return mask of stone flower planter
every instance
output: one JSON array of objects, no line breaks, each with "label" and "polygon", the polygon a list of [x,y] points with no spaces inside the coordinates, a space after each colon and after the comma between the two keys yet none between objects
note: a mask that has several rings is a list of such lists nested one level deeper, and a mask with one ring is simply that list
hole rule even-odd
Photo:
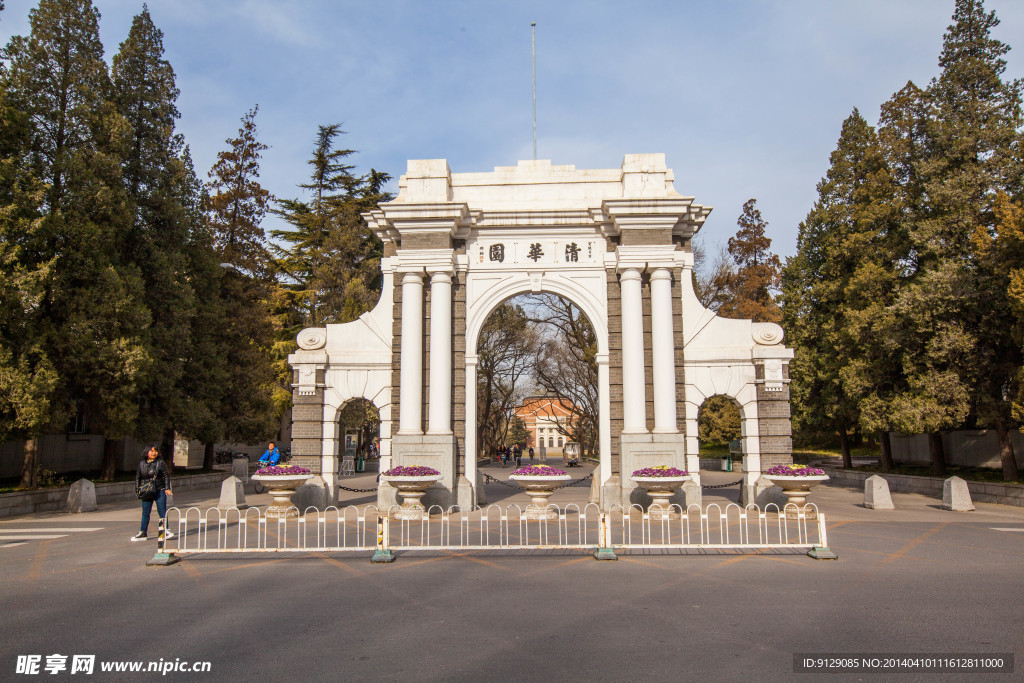
[{"label": "stone flower planter", "polygon": [[635,475],[631,477],[634,482],[646,490],[653,500],[648,511],[651,520],[660,521],[666,519],[679,519],[679,512],[670,511],[671,504],[670,499],[683,484],[692,480],[692,476],[686,474],[677,476],[639,476]]},{"label": "stone flower planter", "polygon": [[[792,509],[788,509],[789,504],[795,505],[798,510],[803,510],[807,502],[807,497],[813,487],[829,479],[829,475],[792,475],[764,474],[763,476],[774,485],[780,487],[787,500],[787,517],[796,518],[796,514]],[[816,509],[812,507],[804,511],[807,519],[817,519]]]},{"label": "stone flower planter", "polygon": [[269,519],[297,517],[299,512],[292,504],[291,499],[296,489],[313,476],[310,474],[264,475],[253,475],[252,479],[267,487],[273,499],[272,503],[268,506],[265,515]]},{"label": "stone flower planter", "polygon": [[544,466],[528,466],[515,471],[508,478],[517,482],[531,498],[531,502],[523,513],[523,518],[535,520],[550,520],[557,519],[558,515],[556,510],[548,509],[548,500],[558,486],[571,479],[570,475],[561,470]]},{"label": "stone flower planter", "polygon": [[441,474],[429,475],[391,475],[385,474],[380,477],[397,489],[403,500],[401,507],[391,514],[395,519],[406,520],[421,519],[427,511],[422,503],[422,499],[428,489],[441,479]]}]

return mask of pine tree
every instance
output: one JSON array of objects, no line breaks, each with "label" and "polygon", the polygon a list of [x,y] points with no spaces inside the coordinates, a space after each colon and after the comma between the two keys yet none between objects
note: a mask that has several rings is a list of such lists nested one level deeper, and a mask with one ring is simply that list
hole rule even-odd
[{"label": "pine tree", "polygon": [[245,115],[237,137],[226,141],[230,148],[218,153],[218,159],[210,173],[212,194],[206,204],[211,233],[219,260],[223,267],[220,290],[223,316],[217,343],[228,352],[224,362],[227,377],[217,402],[217,422],[223,425],[224,438],[234,441],[253,441],[266,439],[277,431],[277,417],[274,400],[275,374],[272,355],[275,327],[271,317],[270,300],[274,293],[273,268],[267,253],[265,236],[261,225],[271,194],[259,184],[259,157],[266,146],[258,140],[254,118],[259,108],[255,107]]},{"label": "pine tree", "polygon": [[43,223],[41,218],[45,187],[28,170],[27,158],[31,140],[31,131],[27,116],[9,104],[5,70],[0,66],[0,133],[0,443],[12,435],[27,438],[21,483],[25,487],[34,487],[36,483],[38,443],[36,436],[66,417],[57,404],[55,392],[58,378],[45,348],[50,323],[37,312],[49,273],[49,263],[38,261]]},{"label": "pine tree", "polygon": [[879,307],[887,301],[896,283],[892,271],[894,228],[893,194],[895,186],[873,129],[855,109],[844,123],[828,172],[818,185],[819,199],[800,226],[797,255],[788,261],[783,277],[785,326],[791,343],[797,351],[791,370],[796,421],[801,427],[838,433],[845,466],[852,466],[848,433],[859,426],[868,431],[888,432],[888,426],[876,422],[877,413],[861,410],[887,398],[893,378],[892,349],[885,348],[885,337],[876,334],[883,319]]},{"label": "pine tree", "polygon": [[292,229],[273,231],[274,237],[288,246],[280,250],[278,262],[290,281],[289,289],[292,307],[295,312],[290,332],[297,332],[300,327],[352,321],[374,306],[379,298],[380,286],[379,272],[382,244],[362,220],[362,213],[391,198],[382,188],[391,176],[372,170],[365,178],[355,175],[353,166],[345,162],[355,151],[348,149],[334,149],[335,139],[343,133],[339,124],[319,126],[313,155],[308,163],[313,169],[309,182],[299,186],[311,196],[307,202],[297,199],[281,200],[275,212],[291,224]]},{"label": "pine tree", "polygon": [[782,318],[781,311],[774,298],[780,287],[781,264],[778,256],[770,251],[771,242],[765,231],[767,224],[762,218],[755,199],[750,199],[743,205],[743,212],[737,221],[739,228],[736,235],[729,240],[728,251],[734,262],[736,270],[720,275],[724,280],[713,285],[726,293],[722,295],[723,302],[718,309],[719,314],[726,317],[751,319],[760,322],[779,322]]},{"label": "pine tree", "polygon": [[25,263],[47,264],[48,272],[38,304],[38,313],[48,321],[48,334],[38,342],[56,371],[58,396],[53,403],[63,410],[76,406],[101,432],[114,437],[130,434],[137,418],[137,381],[151,361],[140,335],[149,323],[148,312],[140,302],[143,283],[118,257],[118,237],[127,224],[120,174],[128,126],[110,103],[111,88],[98,31],[98,13],[89,0],[43,0],[30,14],[31,35],[12,39],[7,49],[10,63],[5,85],[11,105],[26,115],[32,136],[28,157],[32,174],[46,185],[35,253],[25,257]]},{"label": "pine tree", "polygon": [[[190,220],[197,219],[182,208],[182,189],[188,182],[180,155],[183,144],[181,136],[174,133],[175,120],[179,116],[175,102],[179,93],[173,69],[164,57],[161,31],[154,26],[146,6],[134,19],[129,34],[112,63],[113,101],[129,128],[122,178],[130,226],[120,236],[120,257],[135,270],[144,284],[144,302],[153,324],[146,330],[145,343],[154,362],[140,380],[140,420],[137,426],[138,435],[153,436],[174,431],[176,422],[182,421],[186,398],[180,385],[191,340],[191,319],[195,312],[197,295],[189,276]],[[108,454],[104,475],[112,476],[114,463],[112,444],[108,440]]]},{"label": "pine tree", "polygon": [[1008,47],[989,35],[999,21],[976,0],[958,0],[939,61],[941,75],[932,81],[917,108],[924,112],[919,158],[909,161],[924,200],[913,213],[905,277],[893,309],[899,324],[892,327],[901,350],[906,390],[897,394],[891,406],[893,419],[902,431],[929,432],[935,474],[946,473],[940,431],[963,425],[968,416],[996,426],[999,433],[1007,432],[999,424],[1009,416],[1008,405],[996,410],[1006,386],[999,352],[991,353],[1009,325],[1008,306],[988,294],[996,289],[980,269],[970,240],[979,228],[990,238],[995,234],[993,202],[998,190],[1016,194],[1021,186],[1020,119],[1021,83],[1002,81]]},{"label": "pine tree", "polygon": [[268,147],[258,140],[255,119],[258,109],[258,105],[244,115],[237,137],[226,140],[229,149],[221,151],[209,175],[211,179],[208,211],[221,262],[228,264],[260,280],[269,281],[273,273],[262,222],[273,196],[258,183],[260,154]]}]

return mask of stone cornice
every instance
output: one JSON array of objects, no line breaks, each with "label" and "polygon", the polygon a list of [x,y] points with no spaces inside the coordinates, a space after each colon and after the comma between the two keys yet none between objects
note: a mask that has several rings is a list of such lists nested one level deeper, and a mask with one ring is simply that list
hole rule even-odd
[{"label": "stone cornice", "polygon": [[454,249],[398,249],[395,257],[393,257],[396,271],[400,273],[434,273],[439,272],[454,274],[456,267],[456,257]]}]

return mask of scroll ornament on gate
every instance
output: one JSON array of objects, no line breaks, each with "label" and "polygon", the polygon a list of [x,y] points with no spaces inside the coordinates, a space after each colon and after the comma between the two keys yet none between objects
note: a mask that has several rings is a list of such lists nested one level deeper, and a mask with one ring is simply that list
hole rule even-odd
[{"label": "scroll ornament on gate", "polygon": [[324,347],[326,343],[326,328],[305,328],[297,336],[297,342],[300,349],[307,350],[316,350]]},{"label": "scroll ornament on gate", "polygon": [[758,345],[774,345],[782,342],[784,335],[782,327],[777,324],[768,322],[769,323],[753,323],[751,327],[752,338]]}]

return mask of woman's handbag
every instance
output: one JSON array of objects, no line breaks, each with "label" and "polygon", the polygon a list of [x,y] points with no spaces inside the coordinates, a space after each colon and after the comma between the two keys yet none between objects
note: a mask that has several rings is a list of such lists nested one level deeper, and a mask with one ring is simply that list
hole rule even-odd
[{"label": "woman's handbag", "polygon": [[142,481],[138,487],[137,485],[137,495],[140,500],[145,501],[155,501],[160,494],[157,488],[156,477]]}]

